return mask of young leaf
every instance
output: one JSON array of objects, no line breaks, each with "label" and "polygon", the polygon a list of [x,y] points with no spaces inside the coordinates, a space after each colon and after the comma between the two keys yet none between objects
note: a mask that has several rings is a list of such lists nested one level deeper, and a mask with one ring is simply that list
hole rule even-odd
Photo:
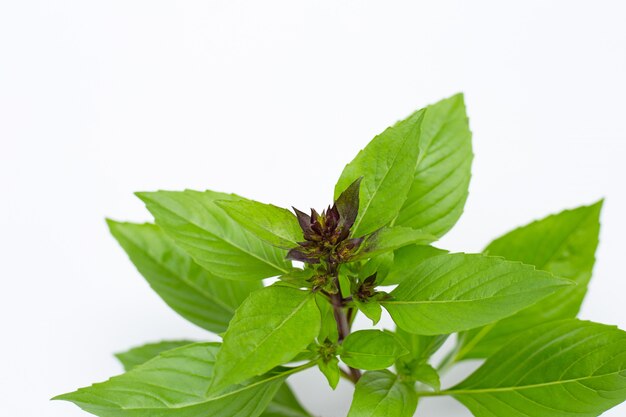
[{"label": "young leaf", "polygon": [[195,417],[200,415],[216,417],[255,417],[260,415],[285,379],[287,375],[296,372],[298,368],[271,374],[225,391],[209,395],[207,393],[215,363],[215,357],[220,345],[215,343],[199,343],[168,351],[122,375],[114,377],[105,382],[82,388],[72,393],[61,395],[53,399],[71,401],[87,412],[103,417]]},{"label": "young leaf", "polygon": [[327,339],[335,343],[338,341],[338,329],[336,320],[335,320],[333,308],[329,301],[325,297],[318,293],[315,296],[316,303],[319,309],[321,317],[321,323],[319,335],[317,337],[318,342],[322,343]]},{"label": "young leaf", "polygon": [[412,417],[417,407],[417,395],[412,385],[406,384],[399,380],[399,378],[388,370],[383,370],[379,371],[370,371],[365,373],[359,380],[356,386],[352,403],[347,417]]},{"label": "young leaf", "polygon": [[174,310],[183,317],[197,325],[215,333],[221,333],[225,331],[236,309],[251,292],[262,287],[261,281],[247,282],[239,282],[216,277],[195,263],[189,255],[181,249],[156,225],[146,224],[123,223],[107,220],[111,233],[127,253],[129,258],[159,296]]},{"label": "young leaf", "polygon": [[456,359],[488,357],[522,331],[548,321],[576,317],[585,296],[595,260],[595,251],[598,245],[599,223],[602,201],[589,206],[585,206],[555,214],[517,229],[495,240],[486,248],[485,253],[530,264],[559,276],[573,280],[578,285],[564,288],[534,305],[523,310],[518,313],[499,322],[482,328],[471,330],[462,336],[462,345]]},{"label": "young leaf", "polygon": [[286,252],[273,247],[259,239],[243,228],[226,214],[216,203],[217,200],[227,200],[240,201],[245,199],[238,196],[210,191],[202,192],[187,190],[182,192],[164,191],[136,193],[153,215],[157,223],[177,244],[191,255],[195,261],[214,274],[223,278],[238,280],[258,280],[288,272],[289,263],[284,259]]},{"label": "young leaf", "polygon": [[400,248],[408,245],[417,244],[423,245],[428,244],[436,240],[436,237],[422,232],[422,231],[404,227],[383,227],[367,237],[363,242],[355,256],[349,260],[354,261],[374,257]]},{"label": "young leaf", "polygon": [[469,408],[476,417],[511,416],[558,417],[594,417],[626,400],[626,332],[610,326],[570,319],[543,324],[525,332],[509,343],[490,358],[473,374],[458,385],[439,394],[451,395]]},{"label": "young leaf", "polygon": [[394,252],[388,252],[369,259],[358,271],[358,278],[362,281],[376,273],[376,280],[379,282],[383,282],[394,264]]},{"label": "young leaf", "polygon": [[319,369],[323,373],[332,389],[335,390],[337,386],[341,376],[338,359],[336,357],[332,357],[329,361],[325,361],[321,358],[317,361]]},{"label": "young leaf", "polygon": [[462,93],[429,106],[425,109],[420,128],[419,143],[420,153],[411,187],[394,225],[411,227],[440,237],[452,228],[461,215],[468,195],[468,190],[471,174],[472,153],[471,136]]},{"label": "young leaf", "polygon": [[236,312],[224,337],[215,368],[212,390],[218,390],[227,386],[238,383],[254,376],[262,374],[277,366],[288,362],[307,347],[319,333],[321,320],[319,311],[312,293],[288,287],[272,286],[252,293],[242,304]]},{"label": "young leaf", "polygon": [[192,344],[194,342],[186,340],[182,340],[178,341],[165,341],[156,343],[152,343],[133,348],[125,352],[122,352],[115,354],[116,358],[122,363],[125,371],[127,371],[152,359],[162,353],[169,350]]},{"label": "young leaf", "polygon": [[272,400],[264,412],[262,413],[260,417],[312,417],[311,414],[304,409],[295,396],[287,383],[285,381],[281,386]]},{"label": "young leaf", "polygon": [[439,375],[437,371],[430,365],[426,363],[423,363],[416,366],[412,369],[411,376],[413,380],[417,381],[429,386],[435,390],[435,391],[439,391],[441,385]]},{"label": "young leaf", "polygon": [[270,204],[266,204],[251,200],[216,201],[218,206],[225,210],[228,215],[243,227],[253,234],[271,245],[286,249],[290,249],[297,246],[297,242],[303,241],[303,234],[295,215],[288,210]]},{"label": "young leaf", "polygon": [[418,143],[423,111],[418,111],[406,119],[395,124],[373,139],[344,169],[335,187],[335,198],[358,178],[362,177],[360,192],[360,201],[357,219],[352,228],[352,236],[361,236],[372,232],[390,223],[397,215],[405,200],[413,179],[413,175],[417,160],[419,149]]},{"label": "young leaf", "polygon": [[443,345],[449,336],[445,335],[428,336],[409,333],[399,328],[396,331],[396,335],[398,339],[408,351],[409,353],[399,358],[398,362],[405,364],[413,364],[418,365],[427,362],[430,357]]},{"label": "young leaf", "polygon": [[363,314],[372,321],[375,326],[380,320],[382,312],[382,308],[379,301],[375,299],[371,299],[366,301],[360,301],[355,298],[354,303]]},{"label": "young leaf", "polygon": [[349,334],[343,342],[341,350],[341,360],[349,366],[357,369],[372,370],[378,370],[388,368],[395,362],[397,358],[407,353],[401,344],[391,334],[378,330],[362,330]]},{"label": "young leaf", "polygon": [[469,255],[460,253],[429,258],[417,265],[412,274],[390,293],[391,299],[380,302],[388,310],[396,324],[407,332],[428,335],[448,334],[481,326],[503,318],[535,303],[563,286],[571,285],[571,281],[555,277],[549,273],[537,270],[532,266],[481,255]]},{"label": "young leaf", "polygon": [[395,251],[393,261],[386,276],[380,283],[384,282],[384,285],[392,285],[399,284],[413,273],[413,269],[421,262],[426,259],[448,253],[449,252],[432,246],[416,245],[410,245],[401,248]]}]

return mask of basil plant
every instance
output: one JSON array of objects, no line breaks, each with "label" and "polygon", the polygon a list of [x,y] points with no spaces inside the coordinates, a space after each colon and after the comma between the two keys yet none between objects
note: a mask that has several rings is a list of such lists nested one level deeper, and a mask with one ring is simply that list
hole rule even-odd
[{"label": "basil plant", "polygon": [[[154,217],[154,223],[138,224],[108,220],[109,229],[144,278],[174,311],[198,326],[220,337],[221,342],[177,340],[143,345],[117,355],[126,373],[58,397],[100,417],[310,417],[286,384],[290,375],[317,367],[333,390],[342,377],[355,385],[348,417],[409,417],[419,413],[418,404],[429,397],[450,396],[466,406],[475,417],[594,417],[626,400],[626,333],[615,327],[576,319],[590,280],[598,238],[602,201],[555,214],[516,229],[490,242],[482,253],[451,253],[432,244],[450,230],[461,215],[467,198],[473,154],[463,96],[459,94],[419,110],[377,135],[344,169],[334,189],[334,200],[324,211],[291,210],[216,191],[161,191],[136,193]],[[440,387],[440,374],[466,359],[484,359],[484,363],[464,381],[452,386]],[[372,328],[352,331],[352,324],[360,313],[372,321]],[[392,317],[394,329],[375,327],[384,309]],[[450,337],[448,352],[437,355],[445,359],[434,364],[432,357]]]}]

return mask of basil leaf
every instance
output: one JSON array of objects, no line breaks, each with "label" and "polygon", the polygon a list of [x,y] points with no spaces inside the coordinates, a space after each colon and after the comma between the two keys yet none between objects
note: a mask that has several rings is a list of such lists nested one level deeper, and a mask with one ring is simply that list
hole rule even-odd
[{"label": "basil leaf", "polygon": [[187,340],[182,340],[178,341],[165,341],[147,344],[133,348],[127,351],[115,354],[116,357],[122,364],[126,372],[137,366],[142,364],[164,352],[170,350],[195,343]]},{"label": "basil leaf", "polygon": [[288,210],[270,204],[266,204],[250,200],[232,200],[230,201],[217,201],[217,205],[224,209],[228,215],[243,227],[256,236],[271,245],[286,249],[290,249],[298,245],[296,243],[304,240],[302,230],[295,215]]},{"label": "basil leaf", "polygon": [[342,361],[349,366],[357,369],[370,370],[377,370],[387,368],[394,364],[397,358],[407,353],[401,344],[391,334],[378,330],[362,330],[349,334],[343,342],[340,355]]},{"label": "basil leaf", "polygon": [[570,319],[543,324],[518,336],[486,361],[476,372],[458,385],[440,393],[452,396],[469,408],[476,417],[510,416],[557,417],[594,417],[626,400],[626,332],[610,326]]},{"label": "basil leaf", "polygon": [[398,328],[395,333],[398,339],[408,351],[409,353],[399,359],[399,362],[407,363],[412,362],[419,364],[427,362],[428,360],[445,342],[448,339],[449,335],[444,335],[428,336],[409,333],[400,328]]},{"label": "basil leaf", "polygon": [[236,280],[258,280],[288,272],[290,265],[285,259],[286,252],[273,247],[259,239],[243,228],[226,214],[216,203],[217,200],[229,200],[240,201],[245,199],[238,196],[210,191],[202,192],[187,190],[182,192],[164,191],[135,193],[145,202],[148,209],[154,216],[157,224],[183,249],[189,253],[197,263],[219,277]]},{"label": "basil leaf", "polygon": [[463,335],[461,348],[456,359],[488,357],[522,331],[548,321],[576,317],[586,293],[594,264],[600,226],[599,219],[603,202],[601,201],[590,206],[583,206],[573,210],[567,210],[517,229],[495,240],[486,248],[485,253],[530,264],[559,276],[573,280],[578,285],[563,288],[536,304],[508,318],[483,328],[475,329]]},{"label": "basil leaf", "polygon": [[568,280],[558,278],[547,272],[537,270],[532,266],[481,255],[469,255],[460,253],[429,258],[417,265],[412,274],[390,293],[391,299],[381,301],[399,327],[408,332],[427,335],[447,334],[481,326],[508,316],[537,302],[561,287],[573,284]]},{"label": "basil leaf", "polygon": [[401,283],[402,281],[413,273],[413,269],[421,262],[426,259],[448,253],[449,252],[432,246],[418,245],[410,245],[401,248],[395,251],[393,261],[385,278],[384,279],[384,285],[392,285]]},{"label": "basil leaf", "polygon": [[196,417],[200,415],[219,417],[255,417],[260,415],[288,375],[300,369],[297,368],[271,374],[218,393],[207,394],[219,345],[215,343],[198,343],[176,349],[170,350],[122,375],[114,377],[105,382],[82,388],[72,393],[61,395],[53,399],[71,401],[87,412],[103,417]]},{"label": "basil leaf", "polygon": [[229,385],[235,384],[254,376],[262,374],[277,366],[288,362],[305,349],[319,333],[321,320],[320,313],[312,293],[285,286],[272,286],[252,293],[237,310],[223,338],[223,344],[218,355],[214,373],[213,390],[218,390]]},{"label": "basil leaf", "polygon": [[132,262],[159,296],[174,310],[184,318],[201,327],[218,334],[224,332],[236,309],[251,292],[262,287],[261,282],[238,282],[217,277],[201,267],[183,250],[176,245],[158,226],[147,224],[124,223],[107,220],[111,232],[128,255]]},{"label": "basil leaf", "polygon": [[399,378],[388,370],[365,372],[356,385],[352,403],[347,417],[412,417],[417,407],[417,395],[412,385],[406,384],[399,380]]},{"label": "basil leaf", "polygon": [[374,138],[344,169],[335,187],[335,200],[351,183],[363,176],[360,187],[358,216],[352,228],[352,236],[361,236],[372,232],[390,223],[397,215],[405,200],[413,179],[413,174],[417,161],[419,149],[418,143],[423,111],[418,111],[407,118],[388,128],[382,133]]},{"label": "basil leaf", "polygon": [[427,244],[436,240],[436,237],[425,233],[421,231],[405,227],[383,227],[367,237],[361,245],[359,250],[355,256],[349,260],[354,261],[374,257],[385,253],[390,252],[405,246],[415,244]]},{"label": "basil leaf", "polygon": [[276,394],[266,409],[261,415],[261,417],[312,417],[310,413],[306,411],[295,396],[286,381],[278,390]]},{"label": "basil leaf", "polygon": [[419,135],[419,157],[411,186],[394,225],[411,227],[439,237],[452,228],[461,215],[468,195],[468,190],[471,174],[471,166],[473,157],[470,133],[463,95],[459,94],[429,106],[425,109]]}]

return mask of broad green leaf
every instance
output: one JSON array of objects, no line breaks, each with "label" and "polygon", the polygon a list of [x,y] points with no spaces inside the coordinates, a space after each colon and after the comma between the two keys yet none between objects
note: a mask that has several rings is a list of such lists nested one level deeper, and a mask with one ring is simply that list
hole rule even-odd
[{"label": "broad green leaf", "polygon": [[216,333],[224,332],[236,309],[251,292],[262,287],[261,281],[241,282],[219,278],[201,267],[183,250],[176,245],[157,225],[124,223],[107,220],[111,233],[127,253],[129,258],[159,296],[175,311],[188,320],[199,326]]},{"label": "broad green leaf", "polygon": [[595,204],[561,212],[517,229],[497,239],[486,248],[485,252],[490,255],[502,256],[507,259],[534,265],[539,269],[551,272],[559,276],[573,280],[578,285],[561,289],[540,302],[500,322],[467,332],[462,338],[463,344],[456,359],[488,357],[521,331],[549,321],[576,317],[587,289],[595,259],[595,251],[598,245],[599,223],[602,201]]},{"label": "broad green leaf", "polygon": [[397,358],[407,353],[400,343],[391,334],[378,330],[361,330],[350,334],[346,338],[343,342],[340,356],[342,361],[349,366],[357,369],[372,370],[378,370],[387,368],[394,364]]},{"label": "broad green leaf", "polygon": [[532,266],[491,257],[458,253],[449,255],[442,255],[426,259],[415,267],[412,274],[390,293],[391,299],[380,302],[387,309],[397,325],[407,332],[428,335],[448,334],[481,326],[511,315],[518,311],[535,303],[561,287],[573,284],[568,280],[558,278],[547,272],[537,270]]},{"label": "broad green leaf", "polygon": [[451,395],[469,408],[476,417],[506,416],[511,417],[594,417],[626,400],[626,332],[610,326],[570,319],[543,324],[527,331],[513,340],[491,357],[473,374],[458,385],[439,394]]},{"label": "broad green leaf", "polygon": [[412,417],[417,407],[417,395],[412,385],[404,383],[395,375],[386,369],[379,371],[371,371],[367,372],[361,377],[356,386],[352,403],[347,417]]},{"label": "broad green leaf", "polygon": [[223,339],[223,344],[220,350],[214,373],[213,389],[216,390],[264,373],[277,366],[288,362],[305,349],[319,334],[321,320],[319,311],[312,293],[285,286],[272,286],[252,293],[237,310]]},{"label": "broad green leaf", "polygon": [[383,282],[394,264],[394,252],[388,252],[369,259],[358,271],[358,278],[362,281],[374,274],[376,274],[376,282]]},{"label": "broad green leaf", "polygon": [[217,200],[229,200],[240,201],[245,199],[238,196],[210,191],[202,192],[187,190],[182,192],[168,191],[146,192],[136,193],[155,218],[156,222],[177,244],[191,255],[196,262],[214,274],[223,278],[238,280],[258,280],[288,272],[290,265],[284,258],[287,253],[264,242],[243,228],[226,214],[216,203]]},{"label": "broad green leaf", "polygon": [[351,184],[360,177],[363,177],[360,188],[359,207],[358,216],[352,228],[352,236],[361,236],[372,232],[390,223],[397,215],[405,200],[413,179],[413,174],[417,161],[419,149],[419,138],[420,126],[424,112],[420,110],[386,130],[371,141],[344,169],[335,187],[335,199]]},{"label": "broad green leaf", "polygon": [[436,240],[436,237],[408,227],[383,227],[366,238],[361,245],[356,255],[349,260],[353,261],[370,258],[389,252],[393,251],[402,247],[414,244],[418,244],[423,245],[428,244]]},{"label": "broad green leaf", "polygon": [[399,249],[394,252],[393,262],[389,268],[389,270],[383,281],[384,285],[393,285],[401,283],[406,278],[412,274],[415,266],[426,259],[448,253],[447,251],[430,246],[418,245],[410,245]]},{"label": "broad green leaf", "polygon": [[180,340],[178,341],[165,341],[147,344],[133,348],[125,352],[121,352],[114,355],[122,364],[126,372],[137,366],[142,364],[164,352],[170,350],[195,343],[187,340]]},{"label": "broad green leaf", "polygon": [[288,210],[270,204],[266,204],[251,200],[231,200],[229,201],[217,201],[217,205],[224,209],[228,215],[243,227],[259,238],[272,245],[286,249],[294,248],[298,243],[303,240],[303,233],[298,223],[296,216]]},{"label": "broad green leaf", "polygon": [[53,399],[71,401],[86,411],[101,417],[194,417],[201,416],[224,417],[255,417],[260,415],[288,375],[298,370],[297,368],[268,375],[211,395],[207,395],[219,345],[215,343],[199,343],[168,351],[122,375],[114,377],[105,382],[82,388],[72,393],[61,395]]},{"label": "broad green leaf", "polygon": [[429,106],[425,109],[419,132],[419,158],[410,190],[396,220],[395,225],[411,227],[440,237],[450,230],[462,214],[468,191],[471,174],[471,165],[473,157],[469,126],[462,93]]},{"label": "broad green leaf", "polygon": [[261,417],[312,417],[310,413],[305,410],[299,402],[289,387],[287,383],[283,383],[266,409],[261,415]]}]

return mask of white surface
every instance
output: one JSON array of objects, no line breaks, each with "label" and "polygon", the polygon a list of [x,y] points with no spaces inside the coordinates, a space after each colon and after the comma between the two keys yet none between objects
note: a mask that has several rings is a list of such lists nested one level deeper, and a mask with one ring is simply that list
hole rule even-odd
[{"label": "white surface", "polygon": [[[492,237],[548,213],[607,197],[595,278],[581,316],[626,327],[624,245],[626,230],[626,126],[624,122],[626,89],[626,7],[622,1],[471,1],[185,1],[0,1],[0,211],[1,302],[2,414],[9,416],[85,416],[73,404],[47,401],[49,397],[105,378],[121,370],[110,353],[149,341],[171,338],[205,338],[204,332],[174,315],[146,285],[105,229],[104,216],[137,221],[150,218],[132,191],[188,188],[232,191],[264,201],[304,208],[327,204],[342,166],[375,134],[413,110],[461,90],[466,93],[476,152],[471,193],[464,217],[442,243],[453,250],[479,251]],[[331,394],[313,372],[311,378],[294,377],[302,401],[324,417],[341,417],[351,390],[346,384]],[[424,401],[423,415],[460,417],[469,415],[451,400]],[[626,404],[605,415],[625,416]]]}]

